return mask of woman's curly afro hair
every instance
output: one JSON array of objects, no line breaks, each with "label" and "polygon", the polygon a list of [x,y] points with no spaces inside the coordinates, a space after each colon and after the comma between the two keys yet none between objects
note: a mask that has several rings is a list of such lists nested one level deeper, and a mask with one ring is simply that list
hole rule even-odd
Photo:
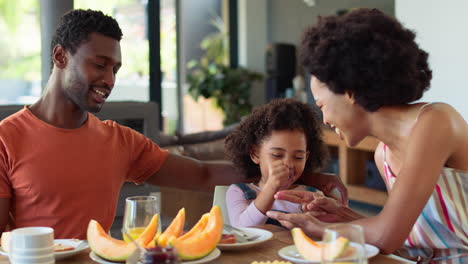
[{"label": "woman's curly afro hair", "polygon": [[432,73],[428,65],[428,54],[419,48],[415,41],[415,34],[401,25],[397,20],[375,9],[358,9],[341,16],[320,17],[318,23],[306,30],[303,36],[301,51],[302,64],[306,70],[328,86],[331,91],[338,94],[348,93],[353,96],[356,102],[368,111],[376,111],[382,106],[387,106],[405,104],[419,99],[429,87]]},{"label": "woman's curly afro hair", "polygon": [[327,149],[322,139],[321,122],[317,113],[311,105],[292,99],[275,99],[269,103],[255,108],[251,114],[243,120],[235,130],[225,138],[225,149],[227,157],[249,178],[257,177],[261,175],[260,168],[251,159],[250,155],[251,151],[254,146],[259,146],[270,137],[273,131],[282,131],[286,130],[295,131],[303,131],[306,137],[307,145],[307,149],[310,153],[309,157],[305,165],[304,172],[316,171],[323,167],[328,157]]}]

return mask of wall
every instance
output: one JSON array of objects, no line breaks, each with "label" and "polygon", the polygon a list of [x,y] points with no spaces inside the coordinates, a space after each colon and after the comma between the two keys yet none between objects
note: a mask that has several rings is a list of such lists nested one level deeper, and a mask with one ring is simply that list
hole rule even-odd
[{"label": "wall", "polygon": [[[247,68],[251,70],[265,74],[265,49],[267,45],[267,33],[268,29],[267,22],[267,6],[268,0],[238,0],[238,32],[239,65]],[[251,97],[251,102],[255,105],[262,104],[265,98],[263,82],[257,82],[252,86]]]},{"label": "wall", "polygon": [[407,27],[415,31],[417,35],[417,41],[422,48],[429,53],[429,62],[433,72],[433,78],[430,90],[426,92],[421,101],[436,102],[445,102],[451,104],[462,114],[466,121],[468,121],[468,92],[466,78],[468,68],[467,64],[468,60],[468,36],[466,28],[468,24],[468,17],[465,12],[468,10],[468,1],[464,0],[441,1],[439,0],[396,0],[396,17]]},{"label": "wall", "polygon": [[336,14],[336,11],[340,9],[347,9],[363,7],[373,8],[377,8],[390,15],[394,16],[394,0],[381,0],[377,1],[373,0],[315,0],[316,4],[310,7],[302,0],[270,0],[268,7],[268,42],[285,42],[297,44],[300,43],[303,31],[309,26],[316,23],[319,15],[323,16]]},{"label": "wall", "polygon": [[[299,45],[303,30],[308,26],[314,24],[317,20],[318,15],[328,15],[335,14],[338,9],[361,7],[369,7],[378,8],[390,15],[394,15],[394,0],[315,0],[315,6],[311,7],[307,6],[304,0],[238,0],[239,42],[239,64],[253,70],[265,73],[265,50],[268,43],[281,42],[291,43]],[[251,100],[254,105],[258,105],[264,103],[265,99],[265,85],[261,82],[253,88]]]}]

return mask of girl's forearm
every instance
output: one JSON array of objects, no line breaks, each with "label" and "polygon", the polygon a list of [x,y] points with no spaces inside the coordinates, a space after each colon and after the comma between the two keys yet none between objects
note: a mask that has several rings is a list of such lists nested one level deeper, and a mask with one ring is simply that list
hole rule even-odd
[{"label": "girl's forearm", "polygon": [[265,189],[264,187],[260,193],[258,193],[257,197],[254,202],[255,205],[259,211],[266,215],[266,212],[270,210],[272,207],[275,200],[274,195],[277,191],[276,189],[266,187]]}]

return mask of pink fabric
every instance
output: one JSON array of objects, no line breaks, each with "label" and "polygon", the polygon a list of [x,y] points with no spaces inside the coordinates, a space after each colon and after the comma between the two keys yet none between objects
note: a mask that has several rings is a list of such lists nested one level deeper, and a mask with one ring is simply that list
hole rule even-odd
[{"label": "pink fabric", "polygon": [[[441,264],[464,263],[468,263],[468,218],[466,212],[466,204],[468,204],[468,185],[466,184],[468,177],[468,172],[444,167],[434,190],[421,214],[414,225],[405,243],[405,247],[399,250],[399,254],[405,257],[412,257],[421,256],[433,263]],[[390,191],[398,179],[391,169],[386,160],[387,145],[383,145],[385,179]]]},{"label": "pink fabric", "polygon": [[[237,185],[231,185],[228,189],[226,195],[226,203],[228,210],[229,217],[231,225],[239,227],[246,227],[265,224],[268,218],[268,217],[258,210],[253,201],[255,200],[245,200],[243,191]],[[294,213],[302,212],[300,205],[286,201],[276,200],[270,210],[276,210]],[[257,186],[253,184],[247,184],[247,186],[258,194],[260,193],[261,189]],[[293,190],[305,190],[307,186],[299,185]]]}]

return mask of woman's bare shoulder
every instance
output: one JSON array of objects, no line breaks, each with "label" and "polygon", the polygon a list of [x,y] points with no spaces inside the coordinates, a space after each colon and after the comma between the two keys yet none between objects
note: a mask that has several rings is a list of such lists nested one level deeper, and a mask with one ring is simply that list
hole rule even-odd
[{"label": "woman's bare shoulder", "polygon": [[450,165],[455,168],[466,169],[468,165],[468,124],[457,110],[449,104],[443,103],[433,103],[422,107],[417,119],[416,126],[423,127],[426,129],[420,129],[424,135],[424,137],[430,138],[436,136],[433,134],[440,134],[440,144],[452,146],[451,153],[446,165]]},{"label": "woman's bare shoulder", "polygon": [[428,122],[435,126],[444,126],[450,130],[455,135],[468,137],[468,123],[464,119],[462,115],[452,106],[448,104],[444,103],[431,103],[423,106],[420,110],[417,117],[417,121],[424,120],[424,122]]}]

